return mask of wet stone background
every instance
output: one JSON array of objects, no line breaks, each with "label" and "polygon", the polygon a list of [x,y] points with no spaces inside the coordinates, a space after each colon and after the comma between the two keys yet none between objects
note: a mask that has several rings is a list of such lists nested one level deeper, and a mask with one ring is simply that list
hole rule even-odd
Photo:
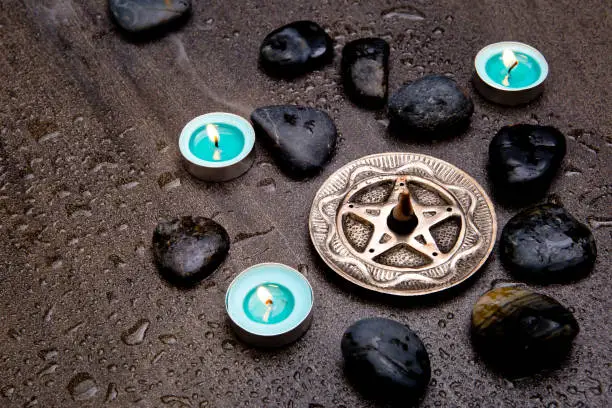
[{"label": "wet stone background", "polygon": [[[148,43],[127,43],[108,17],[106,0],[3,0],[0,4],[0,340],[0,407],[260,407],[307,408],[374,407],[345,382],[339,341],[345,328],[359,318],[379,315],[406,323],[421,336],[431,356],[432,379],[422,406],[502,407],[604,407],[611,403],[609,253],[612,227],[610,173],[611,150],[609,40],[612,33],[606,2],[557,0],[497,2],[431,1],[193,1],[193,16],[182,29]],[[412,151],[438,156],[464,169],[491,191],[485,168],[488,144],[499,127],[518,122],[554,125],[568,137],[568,155],[550,191],[578,218],[592,227],[600,254],[593,274],[576,284],[537,287],[572,309],[582,328],[570,358],[560,369],[517,380],[504,379],[484,366],[472,349],[468,338],[471,307],[481,294],[497,282],[511,279],[496,254],[476,277],[448,295],[406,301],[371,296],[339,281],[320,263],[309,242],[307,220],[311,200],[324,179],[343,164],[367,154],[388,151]],[[193,116],[222,109],[247,116],[257,106],[294,102],[327,110],[335,121],[341,136],[336,155],[322,174],[306,182],[292,181],[278,171],[268,154],[258,144],[256,164],[243,178],[217,185],[197,182],[181,168],[176,142],[182,126]],[[443,73],[455,78],[475,99],[475,111],[469,131],[457,138],[430,144],[399,140],[387,135],[385,113],[360,110],[347,101],[339,85],[339,54],[345,42],[374,34],[391,43],[390,91],[427,73]],[[313,328],[296,344],[273,352],[257,351],[234,340],[224,313],[224,294],[232,277],[248,266],[268,260],[295,266],[309,278],[317,297]],[[210,217],[226,227],[233,242],[228,261],[195,290],[182,291],[166,285],[155,270],[150,250],[151,234],[158,220],[188,214]],[[487,43],[509,39],[526,42],[543,51],[551,67],[548,88],[542,99],[525,107],[511,109],[495,106],[478,97],[469,83],[475,53]],[[288,21],[311,18],[326,28],[337,44],[334,64],[292,82],[272,79],[258,71],[258,46],[267,33]],[[497,205],[501,227],[517,209]]]}]

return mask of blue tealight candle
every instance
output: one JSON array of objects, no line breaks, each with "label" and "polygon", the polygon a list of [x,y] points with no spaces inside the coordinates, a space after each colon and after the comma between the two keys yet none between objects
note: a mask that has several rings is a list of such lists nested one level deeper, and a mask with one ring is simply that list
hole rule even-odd
[{"label": "blue tealight candle", "polygon": [[188,171],[198,178],[208,181],[224,181],[240,176],[249,169],[253,162],[253,149],[255,137],[254,129],[246,119],[230,113],[217,112],[207,114],[194,118],[183,128],[179,140],[179,148],[184,159]]},{"label": "blue tealight candle", "polygon": [[312,316],[313,294],[310,285],[304,276],[294,269],[282,264],[272,263],[265,263],[250,267],[237,276],[230,285],[226,294],[226,309],[232,325],[238,337],[247,342],[259,346],[279,346],[287,344],[296,340],[309,328]]},{"label": "blue tealight candle", "polygon": [[538,96],[543,92],[543,86],[548,74],[548,65],[542,54],[531,46],[517,42],[502,42],[491,44],[481,50],[475,58],[475,64],[476,72],[474,78],[474,84],[477,90],[486,98],[494,102],[507,105],[516,105],[529,102]]}]

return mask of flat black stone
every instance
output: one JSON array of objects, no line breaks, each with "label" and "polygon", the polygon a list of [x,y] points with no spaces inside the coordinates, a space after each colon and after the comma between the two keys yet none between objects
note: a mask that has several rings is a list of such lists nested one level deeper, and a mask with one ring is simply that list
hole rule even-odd
[{"label": "flat black stone", "polygon": [[588,227],[579,222],[562,207],[555,204],[542,204],[524,210],[510,219],[503,229],[500,242],[501,259],[507,267],[517,278],[542,283],[551,283],[575,280],[583,277],[591,271],[594,265],[597,253],[594,237]]},{"label": "flat black stone", "polygon": [[191,0],[109,0],[109,7],[112,15],[116,23],[123,29],[129,32],[134,33],[152,30],[168,24],[179,19],[189,12],[191,8]]},{"label": "flat black stone", "polygon": [[471,326],[472,340],[476,349],[488,363],[503,373],[513,375],[526,375],[544,368],[551,368],[559,364],[567,355],[570,350],[574,339],[579,332],[579,325],[571,312],[553,298],[519,287],[502,287],[491,290],[481,297],[473,308]]},{"label": "flat black stone", "polygon": [[163,276],[169,281],[180,286],[189,286],[194,285],[214,272],[225,259],[230,248],[230,239],[225,229],[213,220],[202,217],[186,216],[178,219],[159,223],[154,231],[152,245],[155,259]]},{"label": "flat black stone", "polygon": [[328,114],[318,109],[289,105],[261,107],[253,111],[251,118],[258,136],[270,150],[282,170],[291,177],[298,179],[317,174],[329,160],[334,152],[337,136],[336,126]]},{"label": "flat black stone", "polygon": [[378,38],[364,38],[350,42],[343,47],[342,58],[342,70],[344,89],[351,100],[362,107],[379,108],[385,105],[387,99],[388,89],[389,61],[390,47],[385,40]]},{"label": "flat black stone", "polygon": [[558,170],[566,152],[566,141],[564,135],[554,127],[525,124],[502,127],[492,140],[489,147],[489,170],[496,189],[506,197],[525,200],[531,197],[537,198],[544,194]]},{"label": "flat black stone", "polygon": [[279,28],[267,35],[260,47],[260,59],[262,67],[269,73],[276,76],[290,77],[300,75],[313,70],[333,60],[333,42],[329,35],[317,23],[310,21],[297,21]]},{"label": "flat black stone", "polygon": [[393,402],[400,402],[406,406],[417,401],[424,394],[431,377],[430,360],[424,345],[416,334],[406,326],[390,319],[378,318],[369,318],[358,321],[346,330],[342,339],[341,347],[345,363],[345,372],[364,395],[375,399]]},{"label": "flat black stone", "polygon": [[390,97],[388,109],[392,127],[398,133],[419,136],[440,137],[451,136],[463,130],[468,126],[474,107],[472,100],[458,85],[454,80],[442,75],[429,75],[404,85]]}]

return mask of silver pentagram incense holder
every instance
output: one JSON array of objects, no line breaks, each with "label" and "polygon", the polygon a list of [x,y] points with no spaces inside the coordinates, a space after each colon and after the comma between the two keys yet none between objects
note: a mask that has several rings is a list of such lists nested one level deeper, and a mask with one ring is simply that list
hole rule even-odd
[{"label": "silver pentagram incense holder", "polygon": [[315,248],[330,268],[346,279],[360,286],[379,292],[403,296],[423,295],[447,289],[467,279],[483,265],[491,252],[495,242],[497,223],[493,205],[481,186],[469,175],[447,162],[430,156],[410,153],[384,153],[364,157],[345,165],[326,180],[315,196],[309,218],[310,235]]}]

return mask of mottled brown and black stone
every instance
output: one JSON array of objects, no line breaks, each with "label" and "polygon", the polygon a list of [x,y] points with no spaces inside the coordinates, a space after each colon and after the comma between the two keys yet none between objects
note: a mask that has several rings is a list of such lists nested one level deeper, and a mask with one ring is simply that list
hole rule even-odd
[{"label": "mottled brown and black stone", "polygon": [[369,108],[380,108],[384,106],[387,100],[388,88],[389,62],[390,46],[386,41],[380,38],[362,38],[348,43],[344,47],[342,53],[342,73],[345,92],[355,104]]},{"label": "mottled brown and black stone", "polygon": [[579,325],[571,312],[551,297],[514,286],[507,286],[494,289],[486,293],[478,300],[473,309],[471,322],[472,340],[475,347],[486,361],[504,373],[513,374],[526,374],[550,366],[558,364],[570,351],[573,340],[579,332]]},{"label": "mottled brown and black stone", "polygon": [[577,220],[562,207],[556,204],[541,204],[524,210],[510,219],[503,229],[500,242],[500,253],[505,266],[519,279],[541,283],[553,283],[576,280],[585,276],[592,270],[597,256],[597,252],[595,240],[589,228]]},{"label": "mottled brown and black stone", "polygon": [[191,0],[109,0],[109,5],[110,11],[115,21],[123,30],[133,33],[142,32],[156,29],[182,18],[191,10]]},{"label": "mottled brown and black stone", "polygon": [[186,216],[168,221],[160,222],[154,231],[152,246],[155,259],[163,276],[170,282],[180,286],[190,286],[196,284],[214,272],[226,258],[230,245],[230,239],[225,229],[219,224],[209,218]]},{"label": "mottled brown and black stone", "polygon": [[430,380],[431,375],[430,360],[424,345],[416,334],[408,327],[398,322],[383,318],[367,318],[356,322],[346,330],[342,339],[341,347],[345,363],[345,372],[358,389],[366,396],[375,399],[394,403],[411,404],[417,401],[425,392]]}]

